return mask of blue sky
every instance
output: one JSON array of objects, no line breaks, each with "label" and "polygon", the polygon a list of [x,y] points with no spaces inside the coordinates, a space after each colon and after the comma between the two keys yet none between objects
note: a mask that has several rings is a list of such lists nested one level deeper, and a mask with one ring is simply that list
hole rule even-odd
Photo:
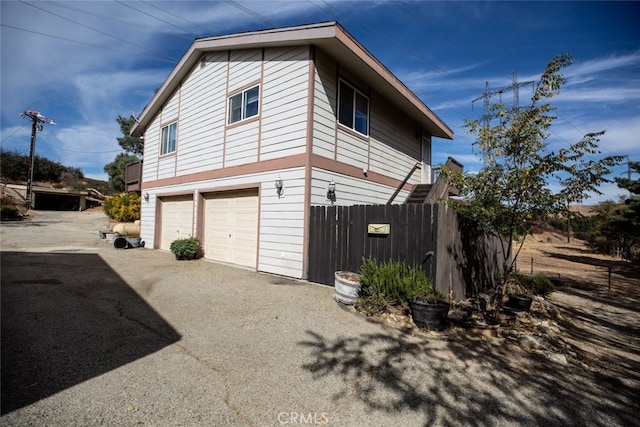
[{"label": "blue sky", "polygon": [[[27,109],[37,110],[58,123],[37,134],[36,153],[69,166],[78,167],[90,178],[107,179],[103,169],[121,151],[116,140],[121,134],[115,117],[140,112],[195,38],[284,26],[336,20],[423,100],[455,133],[454,141],[434,139],[434,164],[443,163],[449,155],[461,161],[469,172],[482,167],[473,146],[473,137],[465,133],[462,122],[482,115],[482,102],[471,102],[482,94],[487,80],[492,90],[508,86],[515,70],[520,82],[537,79],[549,60],[556,54],[568,52],[574,56],[574,65],[564,70],[567,82],[561,94],[553,99],[557,117],[549,139],[553,149],[578,141],[585,133],[606,130],[600,144],[603,155],[623,155],[640,162],[640,25],[640,2],[471,2],[337,1],[321,0],[192,2],[191,1],[52,1],[40,2],[2,1],[0,5],[1,31],[1,149],[29,152],[30,125],[19,113]],[[602,186],[603,196],[589,198],[591,204],[625,194],[614,183]],[[531,85],[520,88],[520,104],[531,98]],[[620,165],[610,177],[626,175],[627,165]],[[502,101],[512,102],[506,94]]]}]

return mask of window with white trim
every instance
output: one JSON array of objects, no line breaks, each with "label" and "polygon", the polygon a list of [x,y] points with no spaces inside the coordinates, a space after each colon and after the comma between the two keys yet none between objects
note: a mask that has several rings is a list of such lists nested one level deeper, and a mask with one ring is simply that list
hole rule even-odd
[{"label": "window with white trim", "polygon": [[339,123],[354,130],[363,135],[368,136],[369,126],[369,99],[364,94],[340,79],[339,86],[338,115]]},{"label": "window with white trim", "polygon": [[259,111],[259,100],[260,86],[257,85],[251,88],[230,97],[229,100],[229,111],[228,124],[235,123],[252,117],[258,115]]},{"label": "window with white trim", "polygon": [[161,147],[160,154],[162,155],[174,152],[176,147],[177,123],[175,122],[161,128]]}]

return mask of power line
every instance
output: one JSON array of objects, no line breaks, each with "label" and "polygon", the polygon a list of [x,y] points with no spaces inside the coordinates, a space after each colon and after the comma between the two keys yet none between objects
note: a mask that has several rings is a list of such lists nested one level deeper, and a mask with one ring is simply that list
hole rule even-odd
[{"label": "power line", "polygon": [[140,9],[134,7],[129,4],[123,2],[119,0],[113,0],[117,3],[123,6],[127,7],[140,13],[162,22],[188,34],[193,34],[191,35],[197,36],[197,34],[190,31],[163,19],[153,15]]},{"label": "power line", "polygon": [[[71,6],[67,4],[56,2],[57,1],[46,0],[45,3],[59,7],[68,9],[73,11],[91,16],[97,17],[103,19],[124,24],[132,27],[136,29],[143,29],[151,31],[156,31],[157,29],[151,26],[147,26],[138,22],[127,21],[110,16],[97,13],[83,9]],[[193,40],[193,36],[188,36],[184,34],[174,34],[177,36],[189,40]]]},{"label": "power line", "polygon": [[113,35],[81,23],[37,6],[26,2],[22,0],[17,0],[21,3],[32,7],[52,15],[93,31],[107,36],[119,41],[123,42],[150,52],[163,56],[176,62],[178,61],[178,59],[168,56],[158,52],[152,51],[143,46],[137,44],[130,41]]},{"label": "power line", "polygon": [[279,22],[269,20],[268,18],[249,8],[241,5],[231,0],[225,0],[226,3],[256,18],[261,20],[271,26],[276,27],[280,26]]},{"label": "power line", "polygon": [[33,34],[42,36],[61,40],[84,45],[95,48],[108,50],[116,52],[125,54],[130,56],[135,55],[139,57],[142,57],[155,60],[157,61],[170,63],[175,65],[176,61],[173,61],[139,53],[140,52],[134,53],[121,50],[104,46],[97,45],[77,40],[67,38],[51,34],[43,33],[38,31],[26,29],[3,23],[1,23],[0,26]]},{"label": "power line", "polygon": [[15,130],[9,135],[3,139],[2,139],[1,143],[3,143],[8,139],[24,128],[27,125],[25,124]]},{"label": "power line", "polygon": [[[179,19],[186,23],[187,23],[195,27],[200,27],[200,29],[205,29],[202,26],[186,19],[178,15],[173,12],[169,11],[158,6],[158,5],[148,1],[143,0],[139,0],[143,3],[147,5],[163,12],[171,16]],[[202,35],[209,31],[207,30],[205,31],[201,31]]]}]

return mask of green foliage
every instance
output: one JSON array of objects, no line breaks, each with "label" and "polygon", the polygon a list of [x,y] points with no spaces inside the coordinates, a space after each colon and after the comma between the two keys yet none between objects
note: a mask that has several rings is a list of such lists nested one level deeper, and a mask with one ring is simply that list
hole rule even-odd
[{"label": "green foliage", "polygon": [[109,175],[109,185],[113,191],[118,192],[125,191],[125,169],[128,164],[139,161],[138,157],[132,155],[120,153],[116,157],[114,161],[104,166],[104,171]]},{"label": "green foliage", "polygon": [[[616,178],[615,180],[619,187],[629,191],[630,195],[624,202],[625,207],[620,209],[618,212],[620,216],[619,222],[615,225],[619,228],[625,229],[626,233],[624,237],[623,246],[630,251],[637,250],[640,245],[640,178],[633,179],[629,178]],[[640,174],[640,162],[635,162],[629,161],[629,168],[636,174]]]},{"label": "green foliage", "polygon": [[117,194],[110,197],[105,200],[103,207],[105,213],[108,217],[121,222],[131,222],[140,219],[140,212],[141,200],[140,196],[135,193],[120,193],[122,194]]},{"label": "green foliage", "polygon": [[123,136],[117,138],[117,141],[124,151],[124,153],[119,153],[112,163],[105,165],[104,170],[109,175],[109,184],[112,190],[116,192],[121,192],[126,190],[125,185],[125,170],[127,165],[138,161],[143,153],[144,143],[140,137],[134,137],[130,135],[130,131],[135,123],[135,119],[118,116],[116,120],[119,124]]},{"label": "green foliage", "polygon": [[[459,189],[466,200],[456,205],[457,209],[480,225],[483,231],[495,234],[501,239],[504,268],[502,277],[506,278],[513,269],[520,251],[512,249],[514,240],[527,235],[536,221],[545,220],[550,216],[568,212],[569,204],[581,203],[590,192],[601,194],[597,186],[608,181],[605,177],[612,167],[623,159],[619,156],[609,156],[593,161],[593,156],[599,154],[598,148],[599,138],[604,132],[588,133],[579,141],[557,151],[551,151],[547,140],[550,128],[555,119],[551,105],[545,101],[558,94],[565,81],[560,71],[571,63],[571,56],[564,54],[553,57],[537,83],[529,106],[511,108],[503,104],[494,104],[491,108],[495,120],[488,124],[482,120],[469,120],[465,123],[469,133],[475,135],[485,165],[477,174],[465,174],[441,167],[441,174]],[[558,184],[560,190],[554,194],[549,187],[550,182]]]},{"label": "green foliage", "polygon": [[14,219],[19,218],[19,212],[17,208],[13,206],[3,206],[1,207],[0,208],[0,218],[3,219]]},{"label": "green foliage", "polygon": [[522,286],[529,290],[534,294],[546,297],[550,294],[555,291],[555,287],[551,281],[545,276],[539,274],[537,275],[531,276],[520,273],[514,273],[513,276]]},{"label": "green foliage", "polygon": [[422,270],[410,267],[403,263],[395,261],[378,262],[372,259],[364,259],[360,271],[360,282],[359,299],[356,303],[357,308],[370,314],[383,313],[388,305],[401,305],[417,299],[429,302],[444,301],[446,297],[443,293],[433,288],[430,280]]},{"label": "green foliage", "polygon": [[199,258],[201,254],[201,250],[200,243],[198,239],[191,237],[174,240],[170,245],[171,252],[175,255],[176,259],[185,260],[191,259],[195,259]]},{"label": "green foliage", "polygon": [[[82,180],[84,177],[80,169],[65,166],[58,162],[55,162],[37,155],[34,158],[34,181],[55,182],[65,181],[65,178],[73,177],[77,180]],[[25,154],[21,154],[16,151],[8,151],[0,150],[0,163],[2,167],[1,171],[2,177],[14,182],[26,182],[28,179],[30,163],[29,155]]]},{"label": "green foliage", "polygon": [[144,145],[143,140],[139,137],[135,137],[130,135],[130,131],[135,123],[135,119],[133,117],[125,118],[127,117],[118,116],[116,120],[119,124],[123,135],[122,137],[116,138],[119,144],[127,154],[131,154],[137,156],[141,156],[143,153]]}]

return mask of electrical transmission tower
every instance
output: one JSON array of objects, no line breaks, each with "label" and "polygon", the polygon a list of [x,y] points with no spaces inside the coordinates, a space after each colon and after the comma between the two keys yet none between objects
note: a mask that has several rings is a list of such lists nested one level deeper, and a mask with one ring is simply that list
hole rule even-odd
[{"label": "electrical transmission tower", "polygon": [[30,148],[30,163],[26,195],[27,205],[28,209],[33,207],[33,200],[32,193],[34,170],[35,151],[36,131],[43,131],[43,123],[54,125],[57,124],[51,119],[44,117],[40,112],[33,110],[27,110],[21,113],[21,117],[28,117],[32,122],[32,128]]},{"label": "electrical transmission tower", "polygon": [[[511,85],[495,90],[489,90],[489,82],[485,82],[485,90],[482,95],[472,100],[472,106],[476,101],[483,100],[483,112],[482,119],[484,130],[488,129],[490,122],[493,117],[490,106],[490,99],[496,95],[500,97],[500,104],[502,101],[502,94],[508,92],[513,92],[512,111],[516,112],[520,109],[519,104],[519,88],[522,86],[535,83],[534,81],[518,82],[516,71],[513,71]],[[488,154],[485,149],[483,152],[483,161],[486,162]],[[474,145],[479,143],[477,142],[472,144]]]}]

